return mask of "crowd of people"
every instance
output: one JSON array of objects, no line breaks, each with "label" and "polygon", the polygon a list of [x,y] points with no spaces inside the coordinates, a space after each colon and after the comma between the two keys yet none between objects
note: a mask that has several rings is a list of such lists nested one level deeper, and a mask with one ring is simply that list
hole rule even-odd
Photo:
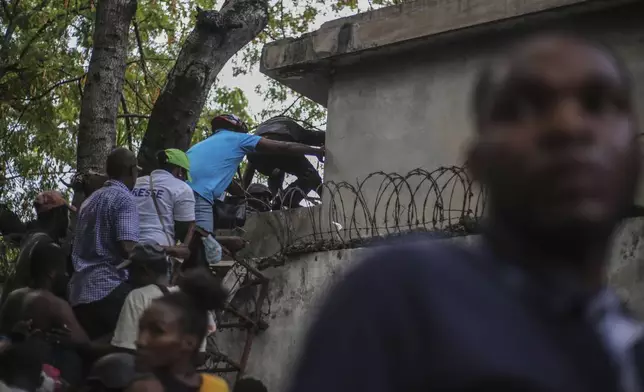
[{"label": "crowd of people", "polygon": [[[58,191],[44,191],[33,201],[37,218],[21,241],[15,273],[4,286],[0,314],[0,333],[2,344],[0,378],[6,385],[28,391],[59,391],[71,388],[171,391],[226,391],[228,386],[221,379],[196,371],[205,362],[206,336],[217,331],[213,311],[222,309],[228,294],[207,267],[221,259],[222,249],[233,252],[243,247],[243,241],[234,237],[215,237],[214,202],[221,199],[233,182],[233,177],[246,153],[303,156],[308,153],[322,158],[325,149],[287,141],[277,141],[248,133],[248,127],[235,115],[221,115],[212,120],[212,135],[188,150],[168,149],[158,152],[158,167],[147,175],[141,176],[135,153],[125,148],[115,148],[107,157],[105,168],[107,179],[101,187],[89,193],[77,211]],[[73,242],[69,253],[60,246],[69,230],[70,213],[76,214]],[[111,374],[102,386],[98,385],[96,374]],[[202,249],[203,259],[191,257],[194,249]]]},{"label": "crowd of people", "polygon": [[[488,194],[487,214],[480,241],[470,245],[415,235],[381,247],[339,281],[317,313],[292,376],[290,392],[419,391],[515,391],[644,392],[644,327],[606,284],[605,270],[613,231],[632,208],[641,166],[633,84],[621,59],[608,48],[585,37],[556,33],[530,37],[492,61],[480,74],[472,94],[476,135],[468,151],[468,165]],[[252,168],[272,175],[271,188],[279,187],[281,171],[301,173],[304,188],[320,183],[300,157],[307,154],[323,156],[325,150],[295,142],[308,139],[268,131],[251,136],[236,116],[221,116],[213,120],[214,135],[184,153],[172,149],[159,153],[159,169],[139,179],[136,159],[128,149],[114,149],[107,161],[108,181],[79,207],[70,264],[57,242],[66,232],[71,207],[58,192],[43,192],[34,202],[38,218],[33,232],[23,240],[15,276],[4,296],[0,320],[0,379],[6,386],[27,391],[63,389],[67,384],[86,390],[167,391],[227,391],[224,380],[197,372],[205,336],[215,328],[208,312],[221,307],[228,294],[204,267],[182,268],[180,260],[188,258],[196,227],[214,233],[213,204],[223,197],[245,153],[291,154],[294,159],[251,159]],[[246,379],[234,386],[249,391],[267,391],[260,381]]]}]

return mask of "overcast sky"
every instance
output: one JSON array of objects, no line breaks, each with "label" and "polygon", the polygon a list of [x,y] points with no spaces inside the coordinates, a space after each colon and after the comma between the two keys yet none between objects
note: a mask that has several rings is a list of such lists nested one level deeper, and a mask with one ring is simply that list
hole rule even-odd
[{"label": "overcast sky", "polygon": [[[225,66],[219,76],[219,82],[223,85],[230,87],[238,87],[242,89],[248,99],[250,108],[251,115],[258,115],[266,106],[261,97],[254,90],[257,85],[265,82],[268,78],[259,72],[259,65],[250,73],[246,75],[240,75],[233,78],[232,65],[232,59]],[[325,13],[320,13],[311,28],[311,31],[317,30],[325,22],[342,17],[349,16],[356,12],[346,9],[339,13],[335,13],[331,11],[329,6],[329,11]],[[359,9],[364,10],[368,9],[369,4],[369,0],[358,0]],[[292,1],[286,0],[284,2],[287,9]],[[271,0],[272,3],[277,0]]]}]

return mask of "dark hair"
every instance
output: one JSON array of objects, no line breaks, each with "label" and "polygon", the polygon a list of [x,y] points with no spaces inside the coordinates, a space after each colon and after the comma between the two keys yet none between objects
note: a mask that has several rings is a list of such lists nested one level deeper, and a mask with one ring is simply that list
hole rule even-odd
[{"label": "dark hair", "polygon": [[486,111],[489,109],[487,104],[490,98],[491,91],[494,87],[495,67],[501,64],[510,62],[512,56],[516,53],[518,49],[544,37],[549,37],[573,40],[580,44],[595,48],[607,55],[613,62],[618,70],[623,81],[626,86],[631,86],[631,76],[625,63],[622,59],[610,46],[599,40],[581,35],[575,32],[564,30],[552,30],[529,35],[521,39],[499,58],[484,65],[476,78],[471,96],[471,103],[475,124],[478,128],[483,123]]},{"label": "dark hair", "polygon": [[10,386],[21,388],[28,390],[34,390],[41,385],[41,373],[42,367],[51,353],[50,349],[48,344],[36,338],[31,338],[23,342],[14,343],[4,352],[0,356],[0,379]]},{"label": "dark hair", "polygon": [[108,156],[106,162],[106,172],[109,178],[117,178],[123,176],[127,176],[131,175],[131,171],[136,165],[136,157],[133,152],[126,148],[118,147],[112,150]]},{"label": "dark hair", "polygon": [[37,221],[42,222],[50,222],[54,221],[58,219],[67,219],[68,213],[69,208],[64,205],[63,206],[59,206],[43,212],[37,214]]},{"label": "dark hair", "polygon": [[180,291],[174,292],[157,299],[159,301],[174,308],[181,313],[180,322],[183,333],[195,336],[202,340],[207,335],[208,321],[207,311],[223,308],[227,296],[227,292],[222,286],[220,281],[214,277],[210,271],[204,268],[195,268],[186,271],[178,283]]},{"label": "dark hair", "polygon": [[256,379],[252,378],[244,378],[237,381],[233,389],[233,392],[267,392],[267,387],[260,381]]},{"label": "dark hair", "polygon": [[30,277],[32,284],[37,284],[42,283],[49,273],[53,271],[64,271],[66,267],[66,263],[67,259],[64,251],[59,246],[52,242],[41,245],[36,245],[32,252],[29,264]]}]

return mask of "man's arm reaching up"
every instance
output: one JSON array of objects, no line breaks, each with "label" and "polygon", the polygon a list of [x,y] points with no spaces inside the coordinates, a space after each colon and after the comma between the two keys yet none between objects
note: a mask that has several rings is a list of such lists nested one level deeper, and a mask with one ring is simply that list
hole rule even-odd
[{"label": "man's arm reaching up", "polygon": [[298,143],[292,142],[278,141],[265,138],[263,138],[256,144],[256,151],[262,153],[268,153],[288,155],[311,155],[322,159],[325,155],[325,151],[324,147],[314,147]]}]

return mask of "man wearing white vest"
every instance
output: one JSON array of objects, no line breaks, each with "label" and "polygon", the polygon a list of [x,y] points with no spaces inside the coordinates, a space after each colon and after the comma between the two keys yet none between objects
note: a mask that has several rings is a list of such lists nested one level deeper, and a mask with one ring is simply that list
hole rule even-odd
[{"label": "man wearing white vest", "polygon": [[[185,258],[189,255],[187,247],[194,229],[195,215],[195,200],[193,191],[185,181],[190,179],[190,165],[188,157],[183,151],[176,149],[167,149],[157,154],[159,169],[152,171],[150,175],[138,178],[132,193],[137,203],[140,221],[140,243],[155,243],[166,248],[167,253],[180,258]],[[176,247],[177,237],[182,238],[182,246]]]}]

